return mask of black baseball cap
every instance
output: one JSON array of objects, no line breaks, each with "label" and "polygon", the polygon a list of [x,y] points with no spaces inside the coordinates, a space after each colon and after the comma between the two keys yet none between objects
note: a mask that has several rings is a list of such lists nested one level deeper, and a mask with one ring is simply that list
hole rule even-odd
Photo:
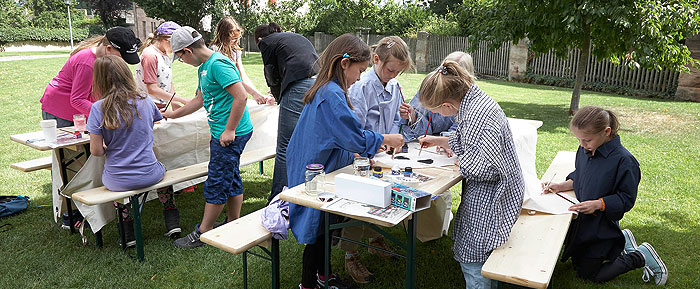
[{"label": "black baseball cap", "polygon": [[137,53],[139,47],[141,42],[135,35],[131,29],[124,27],[117,26],[119,27],[114,27],[108,30],[105,35],[110,44],[120,52],[121,56],[127,63],[132,65],[137,64],[141,61]]}]

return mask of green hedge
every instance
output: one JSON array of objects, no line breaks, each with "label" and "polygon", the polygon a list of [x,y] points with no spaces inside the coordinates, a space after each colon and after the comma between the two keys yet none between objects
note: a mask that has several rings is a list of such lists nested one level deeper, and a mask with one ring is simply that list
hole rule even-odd
[{"label": "green hedge", "polygon": [[[68,42],[70,41],[70,34],[69,29],[51,28],[38,28],[34,27],[22,28],[0,27],[0,45],[3,45],[7,43],[25,41],[45,41]],[[74,42],[78,42],[87,38],[89,33],[88,28],[73,28],[73,38]]]}]

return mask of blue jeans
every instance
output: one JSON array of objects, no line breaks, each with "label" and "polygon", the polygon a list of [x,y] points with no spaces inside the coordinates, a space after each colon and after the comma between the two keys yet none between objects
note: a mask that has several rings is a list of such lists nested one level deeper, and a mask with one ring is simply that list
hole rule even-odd
[{"label": "blue jeans", "polygon": [[486,278],[481,275],[481,270],[484,264],[483,262],[481,263],[460,263],[461,268],[466,284],[466,289],[489,289],[496,288],[496,282],[492,282],[491,280]]},{"label": "blue jeans", "polygon": [[293,82],[284,91],[280,100],[280,109],[278,123],[278,129],[277,142],[273,178],[271,192],[269,201],[282,191],[283,187],[287,185],[286,152],[291,137],[304,106],[303,101],[303,96],[314,83],[314,79],[308,78]]},{"label": "blue jeans", "polygon": [[208,165],[208,177],[204,184],[203,192],[206,202],[212,204],[225,204],[229,198],[243,193],[243,186],[239,170],[240,156],[252,134],[252,132],[244,135],[236,136],[233,142],[225,147],[221,147],[219,139],[212,137],[210,141],[210,161]]}]

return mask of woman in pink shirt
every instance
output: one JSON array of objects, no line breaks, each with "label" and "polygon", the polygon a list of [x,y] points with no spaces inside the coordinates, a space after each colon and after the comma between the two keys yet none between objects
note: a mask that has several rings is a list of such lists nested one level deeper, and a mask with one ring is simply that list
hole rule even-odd
[{"label": "woman in pink shirt", "polygon": [[73,114],[83,114],[88,117],[92,103],[97,100],[91,95],[93,79],[93,65],[96,58],[108,55],[114,55],[122,57],[129,64],[139,64],[137,50],[141,42],[130,29],[123,27],[115,27],[108,30],[104,36],[89,39],[79,44],[57,75],[49,82],[41,99],[42,107],[42,116],[43,120],[56,119],[58,127],[72,126]]}]

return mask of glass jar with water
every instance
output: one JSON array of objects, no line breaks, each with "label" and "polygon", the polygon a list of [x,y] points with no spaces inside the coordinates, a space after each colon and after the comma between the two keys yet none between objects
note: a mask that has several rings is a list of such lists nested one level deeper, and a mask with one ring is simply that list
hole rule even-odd
[{"label": "glass jar with water", "polygon": [[320,164],[310,164],[306,166],[305,179],[305,192],[309,195],[315,197],[320,193],[324,191],[325,181],[325,177],[324,166]]}]

